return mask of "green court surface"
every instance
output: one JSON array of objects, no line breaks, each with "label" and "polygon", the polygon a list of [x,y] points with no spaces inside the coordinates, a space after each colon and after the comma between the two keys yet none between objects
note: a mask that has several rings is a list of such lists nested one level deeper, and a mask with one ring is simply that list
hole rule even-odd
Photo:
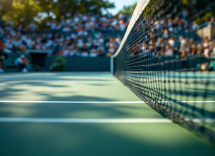
[{"label": "green court surface", "polygon": [[126,87],[114,77],[107,73],[33,73],[29,74],[0,74],[0,156],[72,156],[132,156],[130,155],[139,156],[189,156],[193,155],[198,156],[215,156],[215,146],[207,140],[197,136],[180,126],[165,119],[143,102]]}]

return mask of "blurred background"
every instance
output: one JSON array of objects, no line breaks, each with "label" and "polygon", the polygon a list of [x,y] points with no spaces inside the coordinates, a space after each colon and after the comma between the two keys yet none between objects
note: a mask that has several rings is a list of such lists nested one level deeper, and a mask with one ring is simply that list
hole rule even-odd
[{"label": "blurred background", "polygon": [[[124,0],[124,7],[119,0],[114,1],[100,0],[95,0],[91,1],[85,0],[0,0],[0,31],[2,58],[3,62],[0,66],[0,72],[14,72],[21,71],[25,72],[32,71],[60,71],[64,70],[69,71],[110,71],[110,62],[108,57],[115,53],[120,44],[135,8],[137,0]],[[20,67],[20,62],[27,62]],[[103,57],[100,59],[95,59],[95,57]],[[85,59],[80,59],[80,57],[85,57]],[[98,64],[102,65],[99,68]]]},{"label": "blurred background", "polygon": [[[117,50],[121,43],[123,37],[129,24],[132,14],[137,4],[137,0],[124,0],[123,5],[121,0],[64,0],[0,0],[0,51],[0,72],[56,71],[110,71],[110,58]],[[204,34],[202,28],[213,25],[214,21],[214,12],[210,5],[211,1],[198,0],[198,4],[196,0],[183,0],[179,2],[187,9],[181,9],[180,13],[182,18],[178,18],[166,20],[166,24],[174,27],[177,25],[182,28],[189,27],[189,32],[194,32],[201,31],[200,34]],[[191,15],[188,14],[194,14],[195,18],[187,23],[184,20]],[[190,36],[186,39],[196,40],[195,36]],[[169,28],[165,33],[170,33],[173,29]],[[154,23],[158,28],[160,24],[159,21]],[[213,51],[213,44],[210,49]],[[180,50],[180,42],[179,45]]]}]

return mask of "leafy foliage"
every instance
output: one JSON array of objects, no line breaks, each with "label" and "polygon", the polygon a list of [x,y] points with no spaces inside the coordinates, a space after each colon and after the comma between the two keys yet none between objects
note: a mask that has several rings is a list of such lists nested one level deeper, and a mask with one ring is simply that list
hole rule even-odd
[{"label": "leafy foliage", "polygon": [[12,5],[12,4],[14,0],[0,0],[0,15],[3,16],[4,15],[11,9]]},{"label": "leafy foliage", "polygon": [[54,61],[53,64],[48,68],[52,71],[64,71],[64,67],[65,67],[66,60],[61,57],[57,57]]},{"label": "leafy foliage", "polygon": [[12,4],[11,9],[8,10],[7,14],[6,14],[1,18],[6,21],[12,21],[16,24],[29,24],[38,13],[42,11],[42,8],[37,4],[35,0],[14,0]]},{"label": "leafy foliage", "polygon": [[[188,15],[188,20],[191,21],[196,21],[199,25],[203,24],[206,20],[208,20],[213,16],[215,16],[215,11],[213,8],[215,1],[213,0],[181,0],[172,2],[174,1],[172,0],[150,0],[150,1],[145,10],[144,9],[143,17],[146,18],[146,17],[151,18],[156,14],[156,11],[162,12],[161,18],[166,18],[167,15],[173,19],[176,17],[181,17],[182,15],[182,11],[187,11]],[[181,11],[177,12],[172,12],[172,10],[174,10],[177,5],[180,5],[181,9]],[[175,3],[175,5],[171,5],[174,3]],[[161,5],[159,4],[164,3]]]},{"label": "leafy foliage", "polygon": [[117,13],[117,15],[122,14],[120,13],[132,15],[136,7],[137,3],[134,4],[129,6],[124,6],[122,10]]},{"label": "leafy foliage", "polygon": [[[207,20],[211,18],[211,17],[215,15],[215,11],[212,7],[211,5],[215,3],[214,0],[206,0],[208,1],[202,0],[183,0],[182,3],[183,3],[183,7],[187,9],[188,11],[189,9],[190,14],[199,14],[199,17],[194,20],[196,20],[198,24],[202,24],[203,23]],[[206,12],[202,14],[201,14],[202,12]],[[203,9],[207,8],[206,9],[206,10]]]},{"label": "leafy foliage", "polygon": [[0,15],[5,21],[12,21],[16,24],[20,24],[21,23],[26,25],[27,24],[36,19],[37,22],[43,22],[43,20],[52,19],[57,19],[58,21],[62,18],[67,18],[72,16],[77,13],[81,13],[85,14],[89,12],[92,13],[101,15],[104,10],[115,7],[114,3],[112,3],[106,0],[0,0],[1,7],[0,8],[4,8],[5,9],[0,9],[1,14]]}]

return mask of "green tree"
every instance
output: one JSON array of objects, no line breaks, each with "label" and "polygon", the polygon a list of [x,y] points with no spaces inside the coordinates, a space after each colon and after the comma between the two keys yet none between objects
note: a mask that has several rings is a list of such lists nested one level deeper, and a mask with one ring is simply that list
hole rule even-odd
[{"label": "green tree", "polygon": [[206,0],[208,1],[202,0],[182,0],[183,7],[187,9],[188,11],[189,9],[190,15],[194,15],[197,14],[200,16],[194,20],[196,20],[198,24],[200,24],[204,23],[204,21],[209,19],[213,16],[215,16],[215,12],[214,7],[213,7],[215,3],[214,0]]},{"label": "green tree", "polygon": [[58,2],[56,3],[54,3],[53,10],[54,14],[58,17],[68,17],[73,15],[77,13],[82,13],[84,14],[89,12],[91,13],[98,14],[102,14],[102,11],[110,8],[114,8],[115,7],[114,3],[108,2],[110,1],[102,0],[66,0],[58,0]]},{"label": "green tree", "polygon": [[134,4],[129,6],[124,6],[123,9],[118,12],[117,15],[122,14],[120,13],[132,15],[136,7],[137,3]]},{"label": "green tree", "polygon": [[[80,6],[79,8],[81,13],[85,13],[90,12],[90,13],[99,14],[101,15],[103,10],[107,10],[108,9],[113,8],[115,7],[114,3],[108,2],[110,1],[102,0],[90,0],[92,1],[86,0],[81,0]],[[86,7],[87,6],[89,7]],[[76,11],[77,13],[77,10]]]},{"label": "green tree", "polygon": [[51,18],[50,15],[52,11],[53,13],[54,5],[57,1],[51,0],[37,0],[37,4],[42,8],[44,14],[45,12],[49,18]]},{"label": "green tree", "polygon": [[8,10],[10,10],[12,6],[12,4],[14,0],[0,0],[0,18],[8,12]]},{"label": "green tree", "polygon": [[[112,3],[106,0],[0,0],[4,6],[8,6],[4,8],[4,13],[2,13],[2,18],[6,21],[12,21],[16,24],[17,24],[21,23],[25,25],[30,23],[31,21],[36,19],[37,22],[43,23],[48,19],[50,19],[56,17],[56,20],[60,20],[61,18],[65,18],[70,17],[77,13],[82,13],[84,14],[89,12],[91,13],[98,14],[102,14],[102,11],[115,7],[114,3]],[[42,16],[38,16],[40,12],[42,14]]]},{"label": "green tree", "polygon": [[50,13],[55,15],[57,18],[57,20],[61,20],[59,19],[64,18],[72,16],[77,13],[82,13],[84,14],[89,12],[91,13],[98,14],[102,14],[102,11],[107,9],[115,7],[114,3],[112,3],[106,0],[65,0],[38,0],[38,3],[43,10],[48,16],[48,18],[52,18],[50,15]]},{"label": "green tree", "polygon": [[11,9],[7,11],[7,13],[1,18],[6,21],[8,21],[6,22],[12,21],[16,24],[20,24],[20,23],[24,24],[28,24],[37,16],[38,12],[41,12],[42,10],[42,8],[35,2],[37,1],[31,0],[14,0],[12,4]]}]

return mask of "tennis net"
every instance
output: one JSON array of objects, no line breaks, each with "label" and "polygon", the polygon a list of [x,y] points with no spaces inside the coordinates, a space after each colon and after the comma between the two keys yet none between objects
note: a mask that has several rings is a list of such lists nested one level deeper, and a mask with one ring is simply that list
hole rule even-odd
[{"label": "tennis net", "polygon": [[128,87],[151,107],[165,117],[190,129],[208,138],[215,144],[215,73],[213,68],[215,55],[215,19],[213,18],[215,7],[215,2],[211,0],[141,0],[138,3],[120,47],[114,56],[112,57],[114,65],[113,74],[123,83]]}]

